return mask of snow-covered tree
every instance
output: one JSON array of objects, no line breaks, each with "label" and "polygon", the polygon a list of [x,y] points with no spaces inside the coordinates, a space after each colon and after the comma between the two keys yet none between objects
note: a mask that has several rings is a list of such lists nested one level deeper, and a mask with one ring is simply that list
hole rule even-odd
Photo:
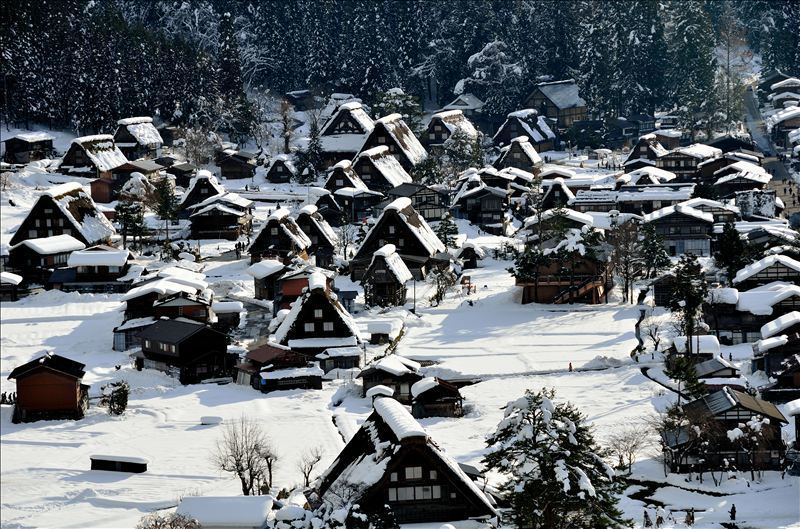
[{"label": "snow-covered tree", "polygon": [[648,279],[653,277],[670,266],[671,262],[667,251],[664,246],[664,239],[656,231],[654,226],[650,224],[645,224],[640,231],[641,235],[638,248],[638,252],[644,264],[644,277]]},{"label": "snow-covered tree", "polygon": [[489,450],[483,461],[487,468],[500,473],[505,478],[499,489],[507,497],[511,506],[511,519],[516,526],[533,528],[570,527],[574,528],[623,527],[629,525],[617,505],[620,485],[615,479],[615,472],[604,460],[609,454],[597,444],[584,416],[571,404],[555,402],[555,390],[544,389],[537,392],[528,390],[524,396],[507,404],[503,418],[496,430],[486,439]]},{"label": "snow-covered tree", "polygon": [[471,92],[484,101],[483,112],[489,116],[498,117],[505,115],[516,107],[521,97],[523,73],[522,67],[509,54],[508,47],[504,41],[494,40],[485,45],[481,50],[468,58],[467,62],[469,76],[462,79],[455,85],[454,92],[458,94]]},{"label": "snow-covered tree", "polygon": [[676,317],[683,334],[687,339],[687,352],[691,355],[693,348],[691,339],[699,327],[701,315],[700,309],[708,293],[708,287],[703,269],[696,256],[692,253],[683,255],[674,270],[675,279],[672,286],[670,298],[670,309]]},{"label": "snow-covered tree", "polygon": [[422,129],[422,109],[418,97],[406,93],[400,88],[395,87],[377,94],[372,107],[373,113],[376,118],[386,116],[394,113],[398,113],[402,115],[403,119],[408,126],[415,134],[419,134]]},{"label": "snow-covered tree", "polygon": [[458,235],[458,228],[449,212],[447,212],[442,216],[441,220],[436,228],[436,234],[441,241],[449,248],[456,248],[456,238]]}]

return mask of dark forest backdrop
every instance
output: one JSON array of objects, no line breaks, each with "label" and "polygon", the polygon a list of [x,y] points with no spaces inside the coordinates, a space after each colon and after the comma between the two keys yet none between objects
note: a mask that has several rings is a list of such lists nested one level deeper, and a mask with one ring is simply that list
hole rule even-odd
[{"label": "dark forest backdrop", "polygon": [[605,117],[680,105],[695,111],[714,112],[720,85],[720,61],[713,48],[746,41],[751,51],[762,55],[764,68],[777,67],[788,73],[800,73],[800,3],[795,0],[563,0],[456,1],[293,0],[190,0],[155,2],[148,0],[16,0],[2,3],[2,110],[10,120],[35,120],[84,132],[107,128],[121,116],[159,114],[163,119],[201,126],[222,119],[231,127],[248,128],[253,93],[310,88],[321,93],[340,91],[356,93],[369,103],[379,91],[398,86],[433,104],[446,102],[458,90],[473,92],[487,102],[486,111],[499,115],[513,109],[538,79],[575,77],[592,110]]}]

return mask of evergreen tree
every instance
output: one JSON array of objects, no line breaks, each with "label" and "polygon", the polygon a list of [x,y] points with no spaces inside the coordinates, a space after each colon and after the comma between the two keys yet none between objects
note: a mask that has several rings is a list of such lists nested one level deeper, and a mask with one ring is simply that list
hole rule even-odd
[{"label": "evergreen tree", "polygon": [[664,246],[664,240],[662,236],[657,233],[655,227],[651,224],[644,224],[640,231],[641,234],[638,252],[641,257],[645,270],[644,277],[649,279],[670,266],[671,262],[669,255]]},{"label": "evergreen tree", "polygon": [[127,407],[130,390],[129,384],[125,381],[116,381],[103,386],[100,391],[102,392],[101,405],[107,406],[110,415],[122,415],[125,411]]},{"label": "evergreen tree", "polygon": [[169,226],[172,220],[176,219],[179,203],[175,195],[172,183],[168,178],[160,178],[156,184],[156,197],[157,195],[156,214],[165,222],[166,236],[167,243],[170,239],[169,232]]},{"label": "evergreen tree", "polygon": [[508,45],[504,41],[494,40],[485,45],[479,52],[469,57],[467,63],[469,75],[457,83],[454,90],[456,94],[471,92],[484,101],[482,112],[493,118],[501,118],[516,108],[522,95],[524,71],[516,59],[511,56]]},{"label": "evergreen tree", "polygon": [[422,109],[418,97],[405,93],[401,88],[392,88],[386,91],[378,93],[372,106],[373,113],[375,117],[383,117],[395,113],[400,113],[407,125],[415,134],[419,134],[422,129]]},{"label": "evergreen tree", "polygon": [[662,103],[664,95],[664,51],[667,47],[662,23],[663,11],[662,3],[658,0],[641,0],[634,2],[622,2],[621,7],[621,18],[626,20],[626,24],[617,24],[625,34],[621,35],[619,65],[619,99],[622,112],[626,115],[638,112],[653,114],[658,104]]},{"label": "evergreen tree", "polygon": [[526,245],[524,251],[516,253],[514,261],[514,267],[508,269],[509,273],[514,276],[517,283],[534,283],[534,302],[539,303],[539,290],[540,274],[541,270],[549,266],[553,262],[550,254],[546,253],[537,245]]},{"label": "evergreen tree", "polygon": [[[480,144],[473,138],[460,129],[458,129],[444,142],[441,162],[444,167],[446,172],[450,174],[458,174],[472,167],[482,168],[483,164],[476,166],[474,163],[482,158],[482,152]],[[479,149],[477,153],[475,149]]]},{"label": "evergreen tree", "polygon": [[372,513],[368,516],[370,529],[401,529],[391,508],[388,504]]},{"label": "evergreen tree", "polygon": [[426,158],[419,164],[415,167],[412,175],[415,181],[420,183],[429,185],[434,184],[441,184],[445,179],[445,172],[441,158],[441,156],[437,150],[432,150]]},{"label": "evergreen tree", "polygon": [[733,279],[738,271],[749,264],[753,261],[750,249],[746,242],[744,241],[732,222],[728,221],[723,227],[723,231],[718,241],[718,251],[714,253],[715,265],[719,268],[725,270],[727,280],[729,285],[733,287]]},{"label": "evergreen tree", "polygon": [[665,370],[665,374],[676,381],[680,382],[679,390],[682,394],[686,394],[692,399],[700,398],[708,392],[705,383],[699,380],[695,368],[696,361],[692,358],[681,356],[672,359],[670,366]]},{"label": "evergreen tree", "polygon": [[615,471],[602,460],[608,456],[608,452],[598,446],[584,416],[570,403],[554,403],[554,390],[545,389],[538,392],[528,390],[523,397],[509,403],[506,407],[503,419],[487,440],[489,452],[482,461],[487,469],[498,472],[505,478],[500,488],[509,500],[511,507],[511,519],[516,526],[537,529],[564,527],[593,529],[598,527],[615,528],[628,526],[630,522],[624,519],[616,496],[621,490],[621,483],[615,480]]},{"label": "evergreen tree", "polygon": [[144,208],[141,202],[129,201],[120,200],[115,207],[116,216],[115,221],[119,227],[122,238],[123,249],[127,249],[127,242],[128,236],[138,234],[144,229]]},{"label": "evergreen tree", "polygon": [[675,278],[670,297],[670,309],[677,317],[684,336],[687,336],[687,351],[691,354],[693,344],[691,338],[699,327],[700,311],[708,293],[708,287],[702,267],[694,254],[685,254],[681,258],[674,272]]},{"label": "evergreen tree", "polygon": [[436,234],[438,237],[447,248],[456,248],[456,238],[459,233],[457,225],[453,220],[452,215],[447,211],[442,217],[436,229]]},{"label": "evergreen tree", "polygon": [[317,119],[312,117],[310,125],[310,129],[307,147],[298,154],[298,178],[301,183],[309,183],[317,180],[322,169],[322,163],[323,157],[320,133]]}]

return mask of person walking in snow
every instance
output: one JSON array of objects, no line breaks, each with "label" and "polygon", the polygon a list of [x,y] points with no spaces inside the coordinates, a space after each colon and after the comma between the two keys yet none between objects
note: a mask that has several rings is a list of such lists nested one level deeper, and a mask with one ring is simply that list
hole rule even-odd
[{"label": "person walking in snow", "polygon": [[694,513],[694,509],[692,506],[687,513],[684,521],[686,525],[690,527],[694,525],[695,517]]},{"label": "person walking in snow", "polygon": [[568,370],[569,368],[569,372],[573,372],[573,366],[571,362],[569,364]]},{"label": "person walking in snow", "polygon": [[656,528],[659,529],[663,526],[665,517],[665,512],[662,506],[658,506],[656,510],[656,514],[655,525]]},{"label": "person walking in snow", "polygon": [[653,525],[648,511],[645,508],[644,512],[644,516],[643,527],[648,528],[652,527]]},{"label": "person walking in snow", "polygon": [[729,512],[731,521],[735,521],[736,519],[736,509],[735,504],[732,504],[732,506]]}]

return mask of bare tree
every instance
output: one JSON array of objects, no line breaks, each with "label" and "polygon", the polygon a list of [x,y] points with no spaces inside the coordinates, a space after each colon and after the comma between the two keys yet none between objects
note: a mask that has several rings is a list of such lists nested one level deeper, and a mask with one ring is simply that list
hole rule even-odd
[{"label": "bare tree", "polygon": [[661,321],[660,321],[651,314],[650,314],[640,323],[640,329],[644,331],[645,335],[653,344],[654,351],[657,351],[662,339],[661,334],[663,325]]},{"label": "bare tree", "polygon": [[639,250],[639,228],[634,222],[624,222],[613,230],[609,239],[612,248],[611,263],[616,273],[623,280],[623,301],[634,303],[633,290],[634,282],[642,273],[642,265]]},{"label": "bare tree", "polygon": [[649,431],[643,424],[629,424],[617,428],[608,438],[608,443],[610,451],[618,458],[620,467],[626,467],[629,474],[633,464],[636,460],[637,455],[649,442]]},{"label": "bare tree", "polygon": [[277,457],[269,439],[258,422],[243,417],[225,425],[222,439],[218,442],[214,458],[215,465],[223,471],[234,473],[240,480],[243,496],[258,494],[263,485],[271,486],[271,470]]},{"label": "bare tree", "polygon": [[282,100],[280,105],[281,125],[281,135],[283,139],[283,152],[288,155],[291,151],[290,147],[291,141],[295,133],[293,128],[292,105],[286,100]]},{"label": "bare tree", "polygon": [[324,453],[321,447],[314,447],[305,452],[298,463],[297,468],[302,473],[304,481],[304,486],[307,487],[310,485],[310,477],[315,467],[321,460]]},{"label": "bare tree", "polygon": [[187,517],[181,514],[172,513],[161,514],[157,513],[151,513],[143,517],[136,526],[136,529],[201,529],[201,525],[195,520]]},{"label": "bare tree", "polygon": [[216,145],[212,138],[214,135],[208,131],[200,128],[189,128],[184,131],[183,146],[183,153],[187,160],[192,163],[199,166],[208,163],[212,157]]}]

